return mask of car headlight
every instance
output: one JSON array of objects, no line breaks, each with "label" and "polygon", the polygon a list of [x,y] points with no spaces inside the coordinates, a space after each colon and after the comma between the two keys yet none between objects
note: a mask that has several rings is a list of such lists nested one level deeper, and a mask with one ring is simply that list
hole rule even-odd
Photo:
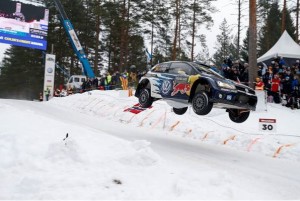
[{"label": "car headlight", "polygon": [[231,89],[235,89],[237,88],[233,85],[225,82],[219,81],[217,81],[218,86],[222,88]]}]

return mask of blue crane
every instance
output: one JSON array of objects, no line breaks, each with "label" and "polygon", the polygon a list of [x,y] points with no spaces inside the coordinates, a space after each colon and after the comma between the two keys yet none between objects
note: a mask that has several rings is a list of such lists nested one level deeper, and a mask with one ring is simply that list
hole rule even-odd
[{"label": "blue crane", "polygon": [[56,7],[59,12],[61,21],[65,30],[72,45],[73,49],[75,52],[83,67],[84,73],[87,77],[92,78],[94,78],[95,77],[94,72],[93,72],[89,62],[85,53],[82,47],[75,31],[71,22],[68,18],[60,1],[61,0],[53,0],[55,3]]}]

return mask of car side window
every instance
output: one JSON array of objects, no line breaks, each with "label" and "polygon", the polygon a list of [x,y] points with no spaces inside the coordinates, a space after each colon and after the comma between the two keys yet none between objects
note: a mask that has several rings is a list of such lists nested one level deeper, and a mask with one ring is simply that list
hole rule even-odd
[{"label": "car side window", "polygon": [[159,72],[162,73],[167,72],[168,69],[170,65],[170,63],[164,63],[160,64],[157,64],[157,65],[153,67],[151,71],[155,72]]},{"label": "car side window", "polygon": [[169,70],[169,73],[174,74],[181,74],[192,75],[194,71],[193,72],[193,68],[188,64],[186,63],[175,62],[177,63],[172,63],[172,64]]}]

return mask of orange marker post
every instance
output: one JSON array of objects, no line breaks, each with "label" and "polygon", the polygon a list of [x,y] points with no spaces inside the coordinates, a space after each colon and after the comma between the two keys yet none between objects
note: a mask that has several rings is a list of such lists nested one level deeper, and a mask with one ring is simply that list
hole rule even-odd
[{"label": "orange marker post", "polygon": [[260,139],[262,138],[255,138],[255,139],[251,141],[247,148],[248,153],[249,152],[254,144]]},{"label": "orange marker post", "polygon": [[176,126],[181,122],[179,121],[178,121],[173,125],[171,126],[170,131],[173,131]]},{"label": "orange marker post", "polygon": [[237,135],[232,135],[234,136],[231,136],[223,142],[224,145],[227,144],[228,141],[230,140],[234,140],[236,136]]},{"label": "orange marker post", "polygon": [[284,147],[289,147],[294,145],[296,144],[288,144],[284,145],[281,145],[276,151],[273,156],[275,158],[276,158]]}]

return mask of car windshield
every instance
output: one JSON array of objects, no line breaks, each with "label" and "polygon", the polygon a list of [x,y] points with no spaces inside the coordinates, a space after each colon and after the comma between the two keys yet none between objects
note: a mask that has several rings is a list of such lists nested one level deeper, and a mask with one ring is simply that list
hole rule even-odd
[{"label": "car windshield", "polygon": [[197,69],[200,71],[205,72],[209,74],[212,74],[221,78],[222,78],[224,77],[212,69],[208,66],[203,65],[193,62],[191,62],[191,66],[192,65]]}]

